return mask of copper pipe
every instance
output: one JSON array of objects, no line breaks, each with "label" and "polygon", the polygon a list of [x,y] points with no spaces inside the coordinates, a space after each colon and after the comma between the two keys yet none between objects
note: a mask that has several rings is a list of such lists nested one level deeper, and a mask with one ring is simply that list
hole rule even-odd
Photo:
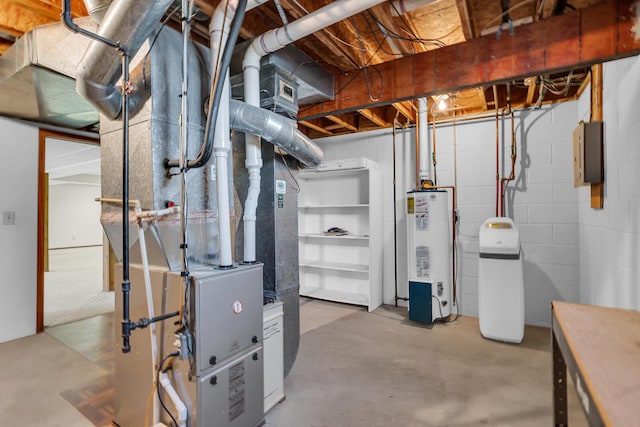
[{"label": "copper pipe", "polygon": [[501,215],[499,216],[504,216],[504,199],[505,195],[504,192],[504,188],[506,183],[515,179],[515,166],[517,155],[517,150],[515,130],[515,121],[513,111],[511,111],[511,167],[510,176],[501,178]]}]

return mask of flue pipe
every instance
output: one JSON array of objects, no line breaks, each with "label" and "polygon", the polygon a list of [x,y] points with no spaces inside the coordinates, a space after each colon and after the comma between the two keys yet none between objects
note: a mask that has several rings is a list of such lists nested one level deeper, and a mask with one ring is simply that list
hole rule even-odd
[{"label": "flue pipe", "polygon": [[[326,27],[384,2],[384,0],[343,0],[333,2],[283,27],[268,31],[254,40],[246,51],[243,61],[243,74],[245,102],[256,107],[260,107],[260,61],[262,57]],[[257,205],[260,189],[260,172],[262,165],[260,137],[247,133],[245,138],[246,150],[246,156],[245,165],[249,174],[249,188],[244,211],[244,261],[250,263],[256,261],[255,248],[255,229]]]},{"label": "flue pipe", "polygon": [[428,166],[428,117],[427,119],[428,111],[428,107],[427,98],[418,98],[418,131],[419,153],[416,154],[419,156],[419,179],[422,181],[428,179],[429,175]]},{"label": "flue pipe", "polygon": [[[84,55],[76,70],[76,90],[102,113],[110,119],[114,119],[120,116],[122,109],[122,97],[120,91],[116,88],[116,84],[122,74],[121,65],[121,56],[117,50],[98,41],[92,41]],[[97,34],[107,39],[118,40],[121,50],[135,54],[150,35],[172,2],[172,0],[117,0],[111,6],[104,17]],[[135,91],[130,94],[132,104],[141,103],[136,98],[141,91]]]}]

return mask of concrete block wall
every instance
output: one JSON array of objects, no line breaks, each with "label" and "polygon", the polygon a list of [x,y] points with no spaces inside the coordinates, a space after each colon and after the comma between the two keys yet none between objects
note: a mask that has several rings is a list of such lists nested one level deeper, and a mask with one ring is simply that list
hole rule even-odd
[{"label": "concrete block wall", "polygon": [[[603,100],[605,181],[604,186],[604,209],[590,209],[590,189],[586,187],[579,189],[579,221],[580,301],[584,303],[640,310],[640,184],[640,122],[637,117],[640,106],[640,57],[633,57],[604,64],[603,75],[604,79]],[[579,101],[578,119],[589,121],[590,97],[588,88]]]},{"label": "concrete block wall", "polygon": [[[573,189],[571,133],[576,124],[577,102],[571,102],[546,107],[515,112],[514,120],[518,154],[515,172],[515,181],[509,183],[505,192],[505,213],[514,219],[520,231],[524,269],[525,299],[525,320],[527,324],[548,326],[550,322],[550,302],[555,299],[578,302],[579,297],[578,208],[578,193]],[[458,290],[462,314],[478,316],[478,230],[484,220],[495,215],[496,185],[495,153],[496,147],[496,120],[491,118],[486,120],[436,125],[437,175],[439,185],[455,185],[454,168],[457,172],[459,224],[458,247]],[[498,130],[501,159],[500,176],[508,176],[510,172],[511,119],[507,117],[499,121]]]},{"label": "concrete block wall", "polygon": [[[513,217],[520,229],[524,260],[526,323],[536,325],[549,325],[551,299],[579,301],[578,194],[573,188],[571,134],[577,123],[578,102],[572,102],[515,113],[518,155],[515,181],[507,189],[506,214]],[[478,228],[484,220],[495,215],[495,158],[496,130],[494,118],[481,121],[436,125],[437,175],[439,185],[457,185],[460,221],[458,240],[458,291],[461,310],[464,315],[478,316]],[[327,160],[366,156],[377,162],[383,176],[384,229],[383,302],[393,305],[396,280],[399,296],[407,296],[406,193],[415,187],[415,143],[413,130],[398,131],[396,138],[396,218],[397,254],[393,253],[393,145],[391,130],[317,139]],[[504,156],[500,175],[505,176],[510,173],[510,118],[499,123],[500,143]],[[430,147],[434,143],[429,128]],[[397,278],[393,265],[397,259]]]}]

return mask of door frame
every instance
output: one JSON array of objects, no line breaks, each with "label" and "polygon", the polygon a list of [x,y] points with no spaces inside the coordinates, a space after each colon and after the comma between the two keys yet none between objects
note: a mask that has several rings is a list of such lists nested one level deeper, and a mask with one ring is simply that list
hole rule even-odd
[{"label": "door frame", "polygon": [[39,128],[38,165],[38,171],[37,232],[37,261],[36,316],[36,333],[44,332],[44,285],[46,252],[48,251],[45,234],[46,224],[47,190],[48,183],[46,177],[45,171],[46,163],[46,139],[50,137],[75,142],[94,145],[100,145],[99,135],[94,138],[66,133],[62,131],[57,131]]}]

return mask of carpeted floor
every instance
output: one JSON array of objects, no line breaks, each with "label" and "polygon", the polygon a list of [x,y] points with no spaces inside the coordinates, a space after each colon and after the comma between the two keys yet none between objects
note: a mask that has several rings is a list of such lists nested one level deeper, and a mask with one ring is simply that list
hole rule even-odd
[{"label": "carpeted floor", "polygon": [[114,292],[106,292],[102,290],[102,246],[89,247],[51,250],[49,254],[49,264],[50,270],[45,275],[44,319],[45,327],[59,325],[114,311]]}]

